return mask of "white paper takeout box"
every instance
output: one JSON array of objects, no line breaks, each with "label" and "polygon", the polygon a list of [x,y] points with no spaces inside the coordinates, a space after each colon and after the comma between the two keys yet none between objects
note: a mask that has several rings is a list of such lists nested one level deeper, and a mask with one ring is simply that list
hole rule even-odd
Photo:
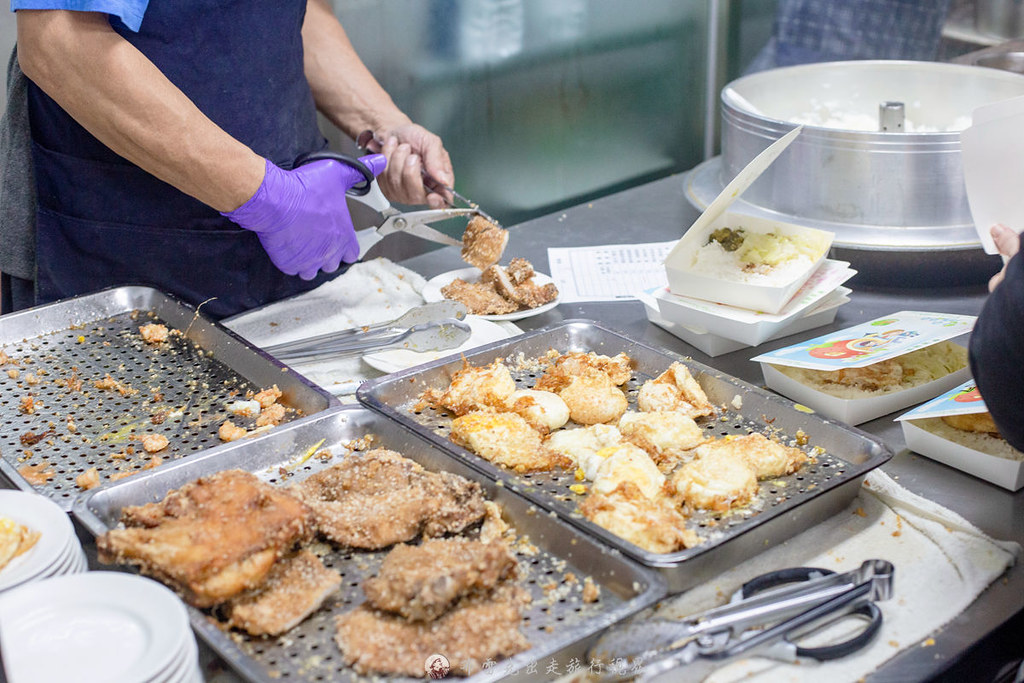
[{"label": "white paper takeout box", "polygon": [[925,401],[963,382],[970,374],[969,366],[931,382],[896,392],[855,399],[845,399],[827,394],[797,381],[782,373],[769,363],[762,362],[761,366],[766,385],[771,389],[817,412],[850,425],[857,425]]},{"label": "white paper takeout box", "polygon": [[799,331],[794,328],[797,322],[818,304],[833,293],[846,281],[856,273],[847,262],[825,260],[814,274],[804,284],[780,312],[772,314],[754,311],[677,295],[664,289],[653,293],[662,318],[670,322],[676,323],[749,346],[756,346],[766,341]]},{"label": "white paper takeout box", "polygon": [[[980,413],[987,409],[977,393],[973,378],[930,402],[896,418],[901,424],[907,447],[917,453],[1012,491],[1024,488],[1024,460],[1015,460],[990,454],[950,440],[925,428],[922,421],[931,418],[938,418],[943,415]],[[960,403],[958,407],[947,408],[956,405],[951,397],[969,397],[977,394],[976,400]]]},{"label": "white paper takeout box", "polygon": [[[742,349],[750,349],[753,345],[731,339],[698,327],[694,327],[671,321],[663,316],[659,308],[657,299],[648,293],[643,293],[638,297],[644,305],[649,321],[655,324],[708,355],[714,357]],[[781,328],[776,329],[765,341],[769,341],[830,324],[834,321],[838,308],[850,301],[849,297],[850,289],[843,287],[838,288]]]},{"label": "white paper takeout box", "polygon": [[[670,290],[675,294],[770,313],[778,313],[815,271],[827,255],[834,237],[833,233],[804,226],[735,213],[728,210],[730,206],[782,152],[803,129],[799,127],[788,133],[755,157],[723,190],[708,206],[676,244],[664,261]],[[707,243],[712,232],[721,227],[742,228],[749,233],[765,233],[772,232],[798,238],[811,247],[815,256],[807,266],[784,282],[776,284],[761,284],[725,278],[694,270],[698,250]]]}]

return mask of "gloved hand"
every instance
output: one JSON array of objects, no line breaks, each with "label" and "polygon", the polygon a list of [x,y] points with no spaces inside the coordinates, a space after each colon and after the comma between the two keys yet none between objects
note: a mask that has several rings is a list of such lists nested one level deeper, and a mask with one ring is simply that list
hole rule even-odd
[{"label": "gloved hand", "polygon": [[[274,265],[284,273],[311,281],[319,271],[332,272],[343,262],[350,263],[358,260],[359,248],[345,198],[347,190],[364,179],[356,169],[334,160],[318,160],[287,171],[266,160],[264,179],[254,196],[236,210],[221,214],[242,227],[257,233],[261,243]],[[384,155],[372,154],[359,159],[376,175],[383,171],[387,163]]]}]

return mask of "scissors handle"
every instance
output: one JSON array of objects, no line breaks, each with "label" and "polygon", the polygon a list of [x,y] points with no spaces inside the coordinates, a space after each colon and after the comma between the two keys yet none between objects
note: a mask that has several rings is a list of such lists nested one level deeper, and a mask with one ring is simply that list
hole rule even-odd
[{"label": "scissors handle", "polygon": [[[804,647],[793,641],[797,634],[791,632],[784,635],[783,639],[794,648],[794,654],[798,657],[824,661],[841,658],[861,649],[872,641],[882,626],[882,613],[874,602],[866,602],[847,611],[833,615],[835,620],[851,614],[862,617],[867,621],[867,626],[851,638],[839,643],[817,647]],[[742,600],[787,584],[803,582],[836,574],[832,570],[810,567],[792,567],[760,575],[744,584],[739,592]],[[815,627],[819,627],[823,624],[819,623]]]},{"label": "scissors handle", "polygon": [[293,168],[319,160],[332,160],[346,165],[356,170],[363,176],[363,180],[349,189],[347,193],[354,196],[364,196],[371,191],[375,176],[371,170],[357,158],[328,150],[322,150],[302,154],[295,159]]}]

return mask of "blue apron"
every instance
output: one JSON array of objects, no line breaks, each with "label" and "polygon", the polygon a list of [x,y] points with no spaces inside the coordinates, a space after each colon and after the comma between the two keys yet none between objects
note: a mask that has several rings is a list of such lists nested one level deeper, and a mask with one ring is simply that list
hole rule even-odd
[{"label": "blue apron", "polygon": [[[310,289],[338,274],[322,274],[310,282],[278,271],[263,250],[256,235],[233,224],[210,207],[181,192],[120,157],[89,134],[33,83],[28,95],[38,193],[37,240],[37,301],[42,303],[111,286],[140,283],[160,288],[196,305],[214,297],[202,310],[214,318],[224,317]],[[314,103],[304,74],[301,34],[307,0],[151,0],[138,34],[127,30],[115,19],[113,28],[142,52],[212,121],[260,155],[287,169],[300,153],[323,149],[327,144],[317,127]]]}]

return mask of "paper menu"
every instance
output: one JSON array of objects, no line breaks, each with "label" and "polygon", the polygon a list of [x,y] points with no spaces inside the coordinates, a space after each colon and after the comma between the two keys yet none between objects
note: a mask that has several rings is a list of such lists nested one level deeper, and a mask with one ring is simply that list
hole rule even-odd
[{"label": "paper menu", "polygon": [[974,379],[970,380],[896,418],[897,421],[931,418],[954,415],[962,415],[986,412],[987,408],[977,388]]},{"label": "paper menu", "polygon": [[548,248],[550,274],[559,291],[560,304],[589,301],[617,301],[637,298],[640,292],[667,285],[664,263],[665,257],[677,242],[673,241],[656,243],[593,246],[570,248]]},{"label": "paper menu", "polygon": [[976,319],[972,316],[910,311],[903,311],[754,357],[752,361],[819,370],[833,370],[862,367],[901,355],[970,332]]}]

